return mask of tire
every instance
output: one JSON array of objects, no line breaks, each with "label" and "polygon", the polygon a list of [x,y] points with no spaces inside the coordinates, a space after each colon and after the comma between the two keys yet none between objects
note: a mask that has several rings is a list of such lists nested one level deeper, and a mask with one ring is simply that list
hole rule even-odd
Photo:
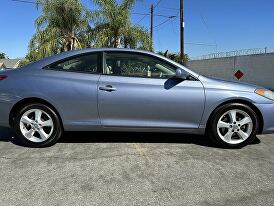
[{"label": "tire", "polygon": [[45,105],[38,103],[34,103],[32,104],[26,105],[19,110],[15,115],[14,128],[17,135],[17,140],[25,146],[30,147],[46,147],[51,146],[57,142],[61,136],[63,131],[60,120],[55,112],[49,107]]},{"label": "tire", "polygon": [[259,120],[257,114],[248,106],[244,104],[238,103],[232,103],[221,106],[214,111],[211,118],[207,129],[209,137],[214,143],[222,147],[227,148],[241,148],[249,144],[254,141],[259,130]]}]

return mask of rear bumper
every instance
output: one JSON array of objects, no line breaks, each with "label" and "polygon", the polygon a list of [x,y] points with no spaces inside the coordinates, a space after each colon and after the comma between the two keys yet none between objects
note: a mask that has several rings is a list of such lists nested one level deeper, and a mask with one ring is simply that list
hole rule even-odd
[{"label": "rear bumper", "polygon": [[274,133],[274,103],[272,104],[255,104],[255,106],[259,109],[262,114],[264,122],[264,125],[263,129],[262,134],[269,134]]}]

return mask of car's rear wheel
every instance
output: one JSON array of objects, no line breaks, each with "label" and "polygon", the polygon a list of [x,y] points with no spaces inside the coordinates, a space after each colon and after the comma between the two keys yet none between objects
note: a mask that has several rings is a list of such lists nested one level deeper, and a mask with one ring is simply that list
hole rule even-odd
[{"label": "car's rear wheel", "polygon": [[62,134],[62,129],[59,118],[55,112],[49,107],[45,105],[36,103],[37,104],[33,104],[27,105],[20,109],[17,113],[15,117],[15,122],[14,126],[16,131],[18,140],[26,146],[33,147],[45,147],[50,146],[56,143]]},{"label": "car's rear wheel", "polygon": [[227,104],[220,107],[214,112],[210,121],[209,126],[209,137],[216,143],[224,147],[233,148],[240,148],[250,143],[255,139],[259,129],[259,121],[256,113],[248,106],[243,104],[235,103],[230,103],[232,104]]}]

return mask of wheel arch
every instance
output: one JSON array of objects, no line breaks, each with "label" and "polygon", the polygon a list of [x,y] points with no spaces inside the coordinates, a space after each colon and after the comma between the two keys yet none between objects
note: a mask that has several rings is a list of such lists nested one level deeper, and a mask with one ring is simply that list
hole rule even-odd
[{"label": "wheel arch", "polygon": [[264,125],[264,121],[263,116],[259,109],[251,102],[247,100],[239,99],[230,99],[232,100],[228,100],[224,102],[223,102],[216,107],[211,113],[207,121],[206,128],[207,129],[215,111],[222,106],[227,104],[234,103],[239,103],[244,104],[250,107],[257,115],[259,119],[259,134],[261,134],[263,130]]},{"label": "wheel arch", "polygon": [[60,121],[63,130],[63,122],[61,117],[59,113],[55,107],[52,104],[45,100],[40,98],[34,97],[30,97],[21,100],[16,103],[12,108],[9,115],[9,123],[12,128],[14,125],[14,119],[17,112],[23,107],[29,104],[38,103],[44,104],[45,105],[52,109],[57,115]]}]

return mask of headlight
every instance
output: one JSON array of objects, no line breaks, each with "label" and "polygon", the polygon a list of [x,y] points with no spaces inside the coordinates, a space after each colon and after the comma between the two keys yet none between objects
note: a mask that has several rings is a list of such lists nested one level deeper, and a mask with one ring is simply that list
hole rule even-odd
[{"label": "headlight", "polygon": [[263,96],[274,101],[274,92],[270,91],[271,90],[262,89],[259,89],[255,90],[255,93],[259,95]]}]

